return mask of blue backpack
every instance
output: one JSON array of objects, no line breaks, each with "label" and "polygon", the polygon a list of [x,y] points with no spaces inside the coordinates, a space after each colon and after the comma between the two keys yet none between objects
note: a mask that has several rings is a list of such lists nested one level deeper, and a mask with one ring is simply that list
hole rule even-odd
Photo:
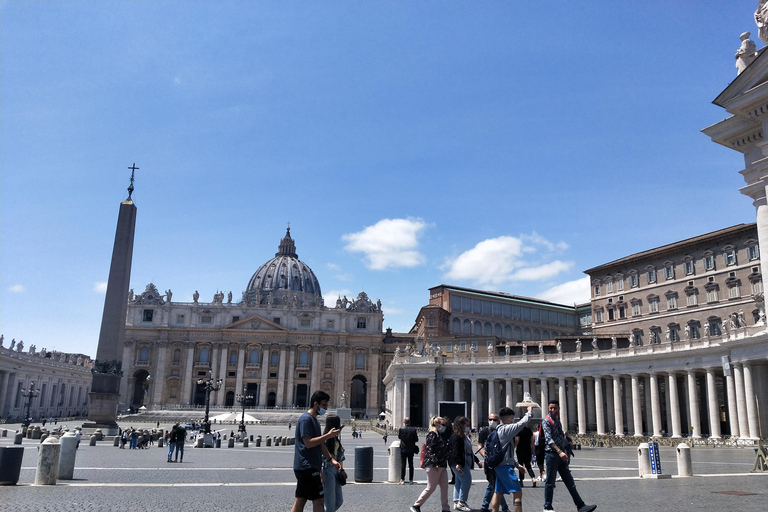
[{"label": "blue backpack", "polygon": [[502,464],[507,453],[509,447],[512,443],[507,443],[506,449],[502,446],[497,432],[495,430],[490,433],[485,445],[485,462],[486,468],[492,469]]}]

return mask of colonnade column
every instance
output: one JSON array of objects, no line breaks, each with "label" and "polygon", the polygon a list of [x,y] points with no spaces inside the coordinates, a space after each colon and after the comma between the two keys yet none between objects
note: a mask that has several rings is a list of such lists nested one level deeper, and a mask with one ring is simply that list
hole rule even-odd
[{"label": "colonnade column", "polygon": [[391,405],[392,409],[392,427],[396,429],[402,425],[402,412],[403,408],[402,403],[403,403],[404,385],[402,374],[398,375],[397,371],[395,374],[395,391],[393,394],[393,402]]},{"label": "colonnade column", "polygon": [[576,378],[576,396],[577,408],[578,430],[578,434],[586,434],[586,413],[584,399],[584,382],[583,377],[580,376]]},{"label": "colonnade column", "polygon": [[524,378],[523,381],[523,397],[525,397],[525,394],[528,393],[530,394],[530,385],[529,380],[528,378]]},{"label": "colonnade column", "polygon": [[674,373],[669,373],[668,378],[668,391],[670,407],[669,416],[671,424],[673,438],[677,438],[681,437],[681,424],[679,400],[677,381],[677,375]]},{"label": "colonnade column", "polygon": [[348,350],[348,346],[339,346],[337,349],[337,365],[335,369],[336,375],[335,388],[334,392],[337,397],[340,397],[343,392],[346,392],[346,369],[347,371],[346,355]]},{"label": "colonnade column", "polygon": [[0,383],[0,417],[5,417],[5,410],[4,412],[5,407],[6,397],[8,389],[8,384],[10,376],[10,372],[4,372],[2,376],[2,380]]},{"label": "colonnade column", "polygon": [[731,437],[740,437],[740,429],[737,405],[737,401],[733,373],[730,373],[725,376],[726,380],[729,427]]},{"label": "colonnade column", "polygon": [[[294,400],[295,396],[294,389],[294,381],[296,364],[295,363],[296,350],[292,347],[290,351],[288,363],[286,393],[285,392],[284,404],[290,407],[294,405]],[[331,403],[333,403],[337,400],[332,397]]]},{"label": "colonnade column", "polygon": [[[573,384],[568,388],[566,388],[567,404],[569,423],[563,422],[563,428],[564,432],[570,430],[570,421],[578,423],[578,414],[577,401],[578,401],[576,392],[578,387],[575,379],[571,379]],[[567,382],[569,379],[566,379],[566,384]]]},{"label": "colonnade column", "polygon": [[596,430],[598,435],[605,435],[605,424],[603,406],[603,400],[602,377],[596,375],[594,383],[595,408],[596,418]]},{"label": "colonnade column", "polygon": [[540,382],[540,388],[541,386],[540,394],[540,404],[543,411],[547,411],[548,403],[549,399],[548,396],[549,392],[548,387],[548,381],[546,377],[541,377]]},{"label": "colonnade column", "polygon": [[183,382],[182,395],[183,399],[189,404],[193,402],[191,391],[192,387],[192,375],[194,363],[194,344],[191,344],[187,349],[187,353],[185,363],[185,377]]},{"label": "colonnade column", "polygon": [[489,414],[491,413],[498,412],[497,403],[497,396],[496,379],[488,379],[488,402]]},{"label": "colonnade column", "polygon": [[588,379],[583,381],[584,387],[582,392],[584,396],[584,401],[586,404],[586,430],[590,430],[592,425],[596,425],[596,408],[595,404],[594,379]]},{"label": "colonnade column", "polygon": [[[243,389],[243,385],[245,362],[245,347],[240,347],[238,351],[238,355],[236,375],[235,392],[238,393]],[[265,381],[264,376],[268,371],[267,367],[263,363],[261,366],[262,383],[266,382]],[[262,402],[254,402],[263,405],[265,404]],[[266,364],[266,357],[264,360]]]},{"label": "colonnade column", "polygon": [[512,389],[513,381],[511,378],[507,378],[505,381],[506,406],[512,408],[516,402],[513,401],[513,391]]},{"label": "colonnade column", "polygon": [[515,404],[519,402],[520,398],[518,394],[518,389],[516,380],[510,379],[511,388],[508,392],[508,396],[510,397],[510,403],[508,407],[513,408]]},{"label": "colonnade column", "polygon": [[690,415],[690,426],[693,427],[692,436],[694,438],[701,438],[701,428],[700,413],[697,390],[696,375],[693,370],[687,370],[688,394],[688,399]]},{"label": "colonnade column", "polygon": [[641,401],[639,393],[639,378],[638,374],[631,374],[631,381],[632,406],[633,416],[633,424],[634,436],[638,437],[643,435],[642,422],[642,414]]},{"label": "colonnade column", "polygon": [[742,375],[742,363],[737,363],[732,366],[733,372],[736,395],[739,429],[739,437],[746,438],[750,437],[745,394],[744,389],[744,381]]},{"label": "colonnade column", "polygon": [[653,429],[652,434],[655,437],[661,437],[662,433],[661,411],[658,378],[658,374],[654,372],[650,374],[650,391],[652,415],[652,425]]},{"label": "colonnade column", "polygon": [[405,418],[410,417],[410,406],[411,402],[410,391],[410,377],[403,377],[403,397],[402,412],[400,422],[396,427],[402,426],[402,422]]},{"label": "colonnade column", "polygon": [[[226,381],[227,372],[228,356],[228,345],[223,345],[220,349],[220,369],[219,367],[218,377]],[[216,403],[221,406],[225,404],[226,387],[222,385],[217,393]],[[236,393],[242,393],[242,386],[239,390],[235,390]]]},{"label": "colonnade column", "polygon": [[612,379],[608,378],[604,383],[604,396],[606,416],[605,417],[605,431],[613,430],[615,426],[615,413],[613,405],[611,402],[613,395],[613,383]]},{"label": "colonnade column", "polygon": [[319,385],[321,374],[320,363],[320,359],[321,353],[319,348],[315,347],[312,350],[312,366],[310,386],[308,397],[310,397],[315,391],[319,389]]},{"label": "colonnade column", "polygon": [[471,415],[470,420],[473,427],[478,427],[478,415],[477,402],[478,398],[477,387],[477,377],[471,377]]},{"label": "colonnade column", "polygon": [[461,400],[461,379],[456,378],[458,379],[454,379],[454,401],[456,402],[460,402]]},{"label": "colonnade column", "polygon": [[706,371],[708,407],[710,439],[719,439],[721,435],[719,409],[719,404],[717,394],[715,376],[715,370],[709,367]]},{"label": "colonnade column", "polygon": [[378,418],[378,414],[381,410],[380,405],[380,390],[379,386],[381,385],[380,366],[380,349],[376,348],[372,348],[370,357],[371,381],[368,386],[369,398],[367,402],[367,409],[372,412],[369,416]]},{"label": "colonnade column", "polygon": [[426,410],[427,414],[427,424],[432,417],[435,416],[436,406],[436,378],[433,376],[429,376],[427,383],[427,406]]},{"label": "colonnade column", "polygon": [[759,428],[758,415],[752,375],[752,365],[746,362],[743,366],[743,374],[745,393],[745,398],[747,409],[749,432],[749,437],[753,439],[758,439],[760,435]]},{"label": "colonnade column", "polygon": [[566,382],[565,378],[560,377],[558,382],[559,382],[558,394],[560,405],[560,416],[561,422],[565,429],[567,429],[568,421],[568,417],[566,397]]},{"label": "colonnade column", "polygon": [[615,427],[615,434],[618,436],[623,436],[624,434],[622,402],[621,397],[621,383],[619,375],[613,375],[613,397],[614,405]]}]

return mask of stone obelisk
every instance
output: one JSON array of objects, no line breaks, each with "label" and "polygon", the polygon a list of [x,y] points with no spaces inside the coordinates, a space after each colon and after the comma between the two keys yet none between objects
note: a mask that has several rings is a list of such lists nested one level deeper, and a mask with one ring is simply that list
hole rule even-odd
[{"label": "stone obelisk", "polygon": [[128,169],[132,169],[128,198],[120,204],[118,219],[109,275],[96,357],[92,371],[93,376],[87,422],[83,424],[83,428],[87,433],[100,428],[105,435],[116,435],[119,427],[116,422],[120,383],[122,374],[122,356],[125,334],[125,322],[127,311],[136,216],[137,210],[131,198],[133,190],[134,174],[135,164]]}]

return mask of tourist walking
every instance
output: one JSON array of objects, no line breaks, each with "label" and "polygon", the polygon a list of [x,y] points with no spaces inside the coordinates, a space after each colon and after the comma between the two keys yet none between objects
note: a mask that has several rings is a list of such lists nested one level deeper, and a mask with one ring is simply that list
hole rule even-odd
[{"label": "tourist walking", "polygon": [[510,407],[504,407],[498,412],[501,423],[494,434],[489,440],[488,447],[492,446],[496,442],[494,438],[498,436],[498,442],[504,454],[504,460],[494,469],[496,476],[493,499],[491,503],[493,512],[498,512],[504,495],[513,494],[513,512],[522,512],[522,488],[516,473],[518,464],[515,458],[515,452],[514,448],[515,438],[525,427],[530,419],[532,406],[528,406],[526,414],[517,422],[513,424],[514,412]]},{"label": "tourist walking", "polygon": [[440,435],[449,429],[449,422],[446,418],[436,417],[431,418],[429,425],[429,431],[426,436],[424,458],[424,467],[427,478],[427,486],[423,491],[410,509],[411,512],[421,512],[421,507],[439,486],[442,510],[444,512],[450,512],[448,497],[448,459],[451,445]]},{"label": "tourist walking", "polygon": [[534,436],[533,431],[525,425],[517,436],[516,449],[517,460],[519,463],[519,477],[521,488],[525,479],[526,469],[532,482],[532,487],[536,487],[536,479],[535,474],[532,468],[532,456],[535,449],[533,438]]},{"label": "tourist walking", "polygon": [[[322,466],[323,472],[324,504],[324,508],[325,512],[335,512],[342,506],[343,502],[342,483],[339,476],[344,472],[342,463],[345,459],[343,446],[339,436],[325,440],[325,444],[332,458],[339,462],[340,468],[334,466],[329,459],[323,458],[323,462]],[[326,424],[323,434],[328,434],[331,430],[336,429],[341,430],[341,421],[339,417],[335,415],[327,416]]]},{"label": "tourist walking", "polygon": [[176,438],[175,445],[174,462],[183,463],[184,449],[187,434],[185,426],[178,424],[176,428]]},{"label": "tourist walking", "polygon": [[168,433],[167,438],[168,445],[169,447],[167,457],[167,462],[169,463],[173,462],[172,457],[175,449],[176,435],[176,431],[179,425],[177,422],[173,426],[170,432]]},{"label": "tourist walking", "polygon": [[329,439],[337,437],[341,429],[332,429],[325,434],[321,434],[321,429],[317,417],[326,414],[330,397],[326,392],[316,390],[310,398],[311,407],[297,421],[295,429],[295,446],[293,467],[297,482],[294,501],[291,512],[298,512],[303,511],[307,501],[312,501],[312,512],[324,512],[324,492],[322,478],[322,457],[327,458],[337,470],[342,468],[341,464],[331,455],[325,443]]},{"label": "tourist walking", "polygon": [[410,425],[411,422],[409,416],[403,419],[404,426],[399,429],[398,436],[400,441],[401,463],[401,477],[400,484],[405,484],[406,464],[409,464],[409,483],[413,484],[414,469],[413,462],[414,454],[418,453],[418,436],[416,428]]},{"label": "tourist walking", "polygon": [[559,417],[559,400],[550,400],[548,406],[548,415],[542,420],[542,431],[545,438],[545,453],[546,479],[544,497],[544,511],[553,510],[552,505],[556,479],[558,473],[569,492],[578,512],[593,512],[598,505],[588,505],[584,503],[577,490],[568,465],[568,456],[565,450],[565,437]]},{"label": "tourist walking", "polygon": [[467,417],[459,416],[454,420],[453,429],[453,434],[450,441],[451,450],[450,455],[450,463],[454,470],[455,480],[453,496],[454,506],[454,510],[458,510],[462,512],[468,512],[471,510],[467,503],[468,495],[472,482],[471,470],[474,466],[474,455],[472,443],[469,438],[470,428],[470,423]]}]

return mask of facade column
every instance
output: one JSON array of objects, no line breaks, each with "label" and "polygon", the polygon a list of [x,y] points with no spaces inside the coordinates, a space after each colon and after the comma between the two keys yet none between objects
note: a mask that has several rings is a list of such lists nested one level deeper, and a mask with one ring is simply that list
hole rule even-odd
[{"label": "facade column", "polygon": [[645,406],[645,423],[644,432],[648,432],[653,436],[653,412],[651,394],[650,382],[650,377],[643,377],[644,385],[644,399],[643,403]]},{"label": "facade column", "polygon": [[595,410],[596,416],[596,429],[597,435],[605,435],[605,425],[603,403],[602,376],[596,376],[594,383]]},{"label": "facade column", "polygon": [[[245,360],[245,346],[240,346],[238,352],[237,367],[236,374],[235,393],[240,393],[243,387]],[[268,367],[264,365],[267,363],[267,359],[263,358],[264,363],[261,366],[260,370],[263,382],[264,379],[264,375],[268,373]],[[262,401],[257,402],[257,404],[264,405]],[[264,355],[262,349],[262,357]],[[256,399],[260,399],[260,397],[256,397]]]},{"label": "facade column", "polygon": [[692,370],[687,370],[688,394],[688,399],[690,415],[690,426],[693,427],[692,436],[694,438],[701,438],[701,427],[700,414],[697,389],[696,376],[695,372]]},{"label": "facade column", "polygon": [[611,401],[613,396],[613,381],[610,377],[603,382],[604,386],[604,394],[605,410],[606,414],[605,419],[605,431],[615,431],[615,413],[613,405]]},{"label": "facade column", "polygon": [[530,394],[530,383],[528,378],[523,378],[523,397],[525,397],[526,393]]},{"label": "facade column", "polygon": [[[294,382],[296,363],[295,364],[296,349],[295,347],[291,347],[289,356],[287,372],[287,381],[285,403],[286,406],[291,407],[295,404],[295,399]],[[331,404],[335,401],[332,397]]]},{"label": "facade column", "polygon": [[348,346],[339,346],[337,354],[336,379],[335,387],[336,386],[335,392],[336,396],[341,396],[342,392],[346,392],[346,384],[347,386],[346,377],[346,354],[348,350]]},{"label": "facade column", "polygon": [[371,380],[368,387],[369,393],[369,399],[367,402],[367,408],[369,412],[369,417],[373,417],[378,418],[381,410],[380,396],[380,391],[379,387],[381,383],[380,368],[380,349],[374,348],[371,352],[370,358]]},{"label": "facade column", "polygon": [[743,366],[743,374],[745,393],[745,399],[746,403],[749,429],[749,437],[753,439],[759,439],[760,433],[756,400],[752,375],[752,367],[751,363],[745,363]]},{"label": "facade column", "polygon": [[477,406],[478,402],[478,383],[476,377],[471,377],[470,381],[471,385],[471,407],[470,420],[473,427],[478,427],[478,410]]},{"label": "facade column", "polygon": [[615,434],[618,436],[623,436],[624,434],[621,389],[621,381],[619,375],[613,375],[613,397],[614,405],[615,427]]},{"label": "facade column", "polygon": [[163,401],[163,394],[165,386],[165,372],[167,365],[166,359],[167,355],[167,349],[168,343],[165,341],[158,342],[159,346],[156,364],[154,368],[156,374],[152,377],[154,381],[153,386],[153,393],[152,404],[161,404]]},{"label": "facade column", "polygon": [[669,416],[671,424],[673,438],[681,438],[681,425],[680,410],[677,380],[677,374],[673,373],[669,373],[668,378],[668,392],[670,405]]},{"label": "facade column", "polygon": [[562,377],[558,381],[559,383],[558,394],[560,405],[560,417],[562,425],[567,429],[568,421],[567,401],[566,392],[566,379]]},{"label": "facade column", "polygon": [[520,398],[518,392],[517,379],[510,379],[511,388],[508,392],[508,396],[511,397],[509,408],[514,408],[514,405],[520,401]]},{"label": "facade column", "polygon": [[576,397],[577,407],[578,429],[578,434],[582,435],[586,433],[586,411],[584,397],[584,382],[583,377],[580,376],[576,378]]},{"label": "facade column", "polygon": [[655,437],[662,437],[662,429],[661,410],[659,389],[658,380],[658,374],[654,372],[650,374],[650,393],[652,417],[652,435]]},{"label": "facade column", "polygon": [[275,405],[282,408],[285,404],[285,391],[286,369],[286,345],[281,343],[279,351],[278,378],[277,384],[276,399]]},{"label": "facade column", "polygon": [[[228,345],[225,344],[220,347],[220,359],[218,377],[222,379],[224,382],[217,393],[216,402],[219,406],[225,405],[226,385],[228,357]],[[242,385],[239,390],[235,390],[236,393],[242,392]]]},{"label": "facade column", "polygon": [[5,417],[7,416],[5,411],[6,397],[8,393],[8,384],[10,376],[10,372],[3,372],[2,376],[2,380],[0,382],[0,417]]},{"label": "facade column", "polygon": [[308,400],[314,392],[320,388],[319,382],[320,384],[321,372],[320,363],[321,351],[319,347],[312,347],[312,366],[310,374],[311,378],[310,383],[310,388],[308,392]]},{"label": "facade column", "polygon": [[569,423],[578,423],[578,413],[576,392],[577,390],[577,382],[573,379],[566,379],[566,383],[570,380],[572,384],[568,387],[566,387],[567,404],[569,424],[563,423],[563,431],[572,431]]},{"label": "facade column", "polygon": [[[260,369],[259,400],[258,405],[266,408],[268,400],[268,385],[270,349],[268,345],[262,345],[262,361]],[[242,376],[244,365],[244,359],[245,348],[241,347],[238,352],[237,388],[242,389]]]},{"label": "facade column", "polygon": [[397,427],[401,426],[404,419],[410,417],[410,408],[411,402],[410,391],[410,377],[403,377],[403,402],[402,407],[401,420]]},{"label": "facade column", "polygon": [[735,389],[733,373],[731,373],[725,376],[726,382],[727,399],[729,427],[730,435],[733,437],[740,437],[738,410],[737,409],[737,401]]},{"label": "facade column", "polygon": [[715,370],[709,367],[706,371],[709,422],[710,438],[713,439],[719,439],[721,436],[719,406],[717,395]]},{"label": "facade column", "polygon": [[120,380],[120,392],[118,400],[123,399],[123,404],[127,405],[132,399],[131,390],[128,389],[128,382],[131,372],[131,362],[132,360],[131,355],[134,344],[133,340],[126,340],[123,347],[122,370],[123,374]]},{"label": "facade column", "polygon": [[431,418],[436,415],[436,379],[434,376],[430,376],[427,381],[427,408],[426,406],[427,418],[426,423],[428,423]]},{"label": "facade column", "polygon": [[494,412],[498,412],[497,403],[497,394],[496,379],[488,379],[488,402],[489,414]]},{"label": "facade column", "polygon": [[402,372],[397,372],[396,370],[394,380],[394,392],[392,396],[393,403],[391,404],[392,422],[391,428],[398,429],[402,424],[402,409],[404,386],[402,376]]},{"label": "facade column", "polygon": [[505,381],[506,406],[511,408],[518,402],[513,401],[513,380],[510,378],[506,378]]},{"label": "facade column", "polygon": [[742,375],[742,363],[734,363],[732,366],[733,375],[735,387],[739,429],[739,436],[743,438],[750,438],[744,385],[744,381]]},{"label": "facade column", "polygon": [[639,385],[639,374],[631,374],[631,385],[632,403],[634,436],[639,437],[643,435],[642,424],[642,412]]},{"label": "facade column", "polygon": [[194,364],[194,352],[195,348],[193,342],[188,346],[185,361],[185,370],[182,391],[182,399],[186,401],[185,404],[192,404],[194,400],[192,396],[192,376]]}]

